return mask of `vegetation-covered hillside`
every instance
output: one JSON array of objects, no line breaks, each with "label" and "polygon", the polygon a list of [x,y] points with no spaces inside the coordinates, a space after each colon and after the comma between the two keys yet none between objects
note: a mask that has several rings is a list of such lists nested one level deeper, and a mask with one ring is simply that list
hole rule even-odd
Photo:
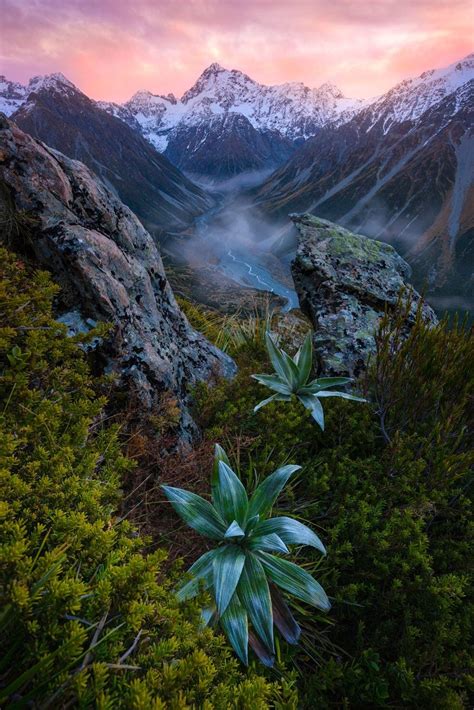
[{"label": "vegetation-covered hillside", "polygon": [[[195,708],[334,708],[401,707],[468,708],[474,683],[472,663],[472,448],[474,353],[472,334],[461,325],[427,328],[420,317],[406,342],[399,337],[404,322],[403,304],[383,321],[378,337],[378,352],[365,379],[358,383],[369,403],[325,399],[326,426],[323,433],[299,402],[274,402],[253,414],[254,406],[268,394],[250,375],[270,371],[263,335],[269,325],[290,351],[300,335],[275,318],[227,319],[182,302],[192,323],[234,357],[240,369],[233,380],[198,386],[193,393],[195,414],[204,436],[192,452],[173,453],[173,402],[143,424],[118,396],[105,402],[111,383],[95,374],[98,366],[90,352],[53,319],[52,303],[57,289],[46,274],[34,271],[6,251],[0,253],[0,355],[1,617],[0,705],[4,707]],[[179,604],[173,592],[184,570],[206,549],[171,510],[158,486],[163,483],[188,487],[205,496],[209,490],[213,446],[221,442],[249,492],[282,463],[295,463],[303,467],[291,480],[275,512],[303,521],[322,538],[328,553],[324,558],[312,548],[293,549],[293,560],[320,580],[333,605],[328,615],[296,601],[292,611],[304,630],[299,647],[277,641],[275,667],[268,671],[251,656],[249,669],[240,664],[223,635],[203,626],[199,610],[210,594]],[[184,557],[184,568],[166,558]],[[105,328],[87,337],[107,337]]]}]

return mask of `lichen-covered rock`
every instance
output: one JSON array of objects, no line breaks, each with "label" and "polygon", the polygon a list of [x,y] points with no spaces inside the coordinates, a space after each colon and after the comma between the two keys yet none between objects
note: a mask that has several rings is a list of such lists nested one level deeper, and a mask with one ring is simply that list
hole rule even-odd
[{"label": "lichen-covered rock", "polygon": [[0,207],[24,218],[31,227],[28,242],[39,264],[50,270],[69,294],[73,312],[79,310],[84,319],[102,320],[114,324],[111,349],[108,355],[108,369],[119,375],[121,383],[131,388],[145,411],[153,410],[165,391],[175,396],[181,410],[180,441],[190,441],[196,429],[187,408],[187,386],[217,374],[231,375],[235,369],[233,361],[193,330],[177,305],[164,271],[160,255],[152,238],[132,212],[97,178],[82,163],[70,159],[29,136],[0,114]]},{"label": "lichen-covered rock", "polygon": [[[400,293],[404,288],[412,302],[411,312],[413,317],[421,298],[419,294],[409,286],[410,267],[390,245],[351,232],[333,223],[308,214],[290,215],[299,232],[298,249],[292,265],[292,272],[302,311],[311,319],[315,330],[314,344],[320,370],[325,373],[357,376],[365,369],[369,355],[375,351],[374,336],[379,320],[387,307],[393,307],[397,302]],[[436,323],[437,319],[429,305],[423,302],[422,311],[427,321]]]}]

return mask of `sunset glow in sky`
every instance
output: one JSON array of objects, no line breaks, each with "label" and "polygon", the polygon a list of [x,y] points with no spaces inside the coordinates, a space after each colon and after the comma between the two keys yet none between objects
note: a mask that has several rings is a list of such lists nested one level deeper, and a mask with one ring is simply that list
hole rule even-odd
[{"label": "sunset glow in sky", "polygon": [[473,50],[474,13],[472,0],[180,0],[0,0],[0,74],[24,83],[33,75],[60,71],[93,99],[124,101],[141,88],[163,94],[172,92],[179,96],[191,86],[205,67],[216,61],[228,68],[239,69],[266,85],[300,80],[312,87],[329,80],[337,84],[347,96],[364,97],[382,93],[402,79],[462,58]]}]

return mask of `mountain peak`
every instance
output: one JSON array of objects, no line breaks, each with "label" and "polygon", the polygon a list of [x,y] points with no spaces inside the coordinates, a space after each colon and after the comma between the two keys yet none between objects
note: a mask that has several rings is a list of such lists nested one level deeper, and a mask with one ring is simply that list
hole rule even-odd
[{"label": "mountain peak", "polygon": [[330,82],[325,82],[319,87],[318,92],[326,94],[331,96],[336,99],[345,98],[342,92],[334,83]]},{"label": "mountain peak", "polygon": [[203,75],[225,72],[223,71],[227,71],[223,66],[216,62],[215,62],[210,65],[204,70]]},{"label": "mountain peak", "polygon": [[36,92],[43,89],[70,89],[77,90],[77,87],[71,82],[60,72],[56,73],[52,73],[47,75],[39,75],[30,79],[27,89],[30,92]]}]

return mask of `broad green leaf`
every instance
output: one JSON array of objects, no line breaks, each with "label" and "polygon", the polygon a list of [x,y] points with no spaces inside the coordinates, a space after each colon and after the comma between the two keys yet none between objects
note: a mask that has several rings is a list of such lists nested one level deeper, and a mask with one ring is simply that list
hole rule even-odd
[{"label": "broad green leaf", "polygon": [[258,514],[251,517],[247,520],[246,529],[246,533],[247,535],[252,532],[252,531],[260,520],[260,514],[259,516]]},{"label": "broad green leaf", "polygon": [[225,611],[235,591],[241,575],[246,559],[245,553],[239,546],[230,544],[219,549],[213,560],[213,575],[215,598],[219,614],[222,615]]},{"label": "broad green leaf", "polygon": [[220,623],[228,639],[241,661],[248,666],[248,618],[247,613],[240,601],[236,592],[229,603],[225,612],[220,618]]},{"label": "broad green leaf", "polygon": [[246,491],[242,483],[238,477],[224,461],[219,461],[218,465],[219,471],[219,482],[215,492],[216,502],[216,507],[222,517],[226,520],[228,524],[237,521],[239,525],[244,526],[247,515],[248,499]]},{"label": "broad green leaf", "polygon": [[293,644],[297,644],[301,634],[301,629],[294,618],[280,591],[275,584],[270,584],[270,589],[273,611],[274,624],[288,643]]},{"label": "broad green leaf", "polygon": [[288,372],[288,380],[291,387],[291,392],[296,392],[298,388],[300,376],[298,367],[293,360],[285,351],[281,350],[282,357]]},{"label": "broad green leaf", "polygon": [[263,550],[273,552],[280,552],[285,554],[289,554],[289,549],[280,537],[276,533],[271,533],[266,535],[253,535],[249,540],[248,548],[251,550]]},{"label": "broad green leaf", "polygon": [[285,381],[290,384],[292,380],[292,371],[288,366],[284,353],[276,345],[271,334],[267,331],[265,338],[267,350],[272,364],[277,374]]},{"label": "broad green leaf", "polygon": [[309,545],[317,549],[325,555],[326,553],[325,547],[317,535],[308,527],[297,520],[284,516],[266,519],[258,523],[254,531],[254,535],[269,535],[273,533],[277,534],[286,544]]},{"label": "broad green leaf", "polygon": [[312,336],[309,332],[300,350],[297,364],[298,370],[298,386],[302,387],[306,384],[311,373],[312,363]]},{"label": "broad green leaf", "polygon": [[218,484],[219,478],[219,472],[218,465],[220,461],[224,461],[228,465],[230,466],[230,462],[226,453],[224,449],[217,443],[214,450],[214,462],[211,480],[211,486],[212,500],[215,505],[215,490]]},{"label": "broad green leaf", "polygon": [[245,537],[245,533],[236,521],[234,520],[229,526],[224,536],[225,539],[234,538],[240,538]]},{"label": "broad green leaf", "polygon": [[293,473],[301,468],[301,466],[295,465],[286,465],[278,469],[264,480],[256,489],[251,497],[248,510],[249,517],[259,514],[261,517],[270,510],[282,490]]},{"label": "broad green leaf", "polygon": [[237,589],[240,600],[246,609],[255,630],[257,634],[262,640],[269,650],[273,652],[274,648],[273,635],[273,619],[270,595],[268,584],[265,572],[261,563],[254,553],[246,552],[246,560]]},{"label": "broad green leaf", "polygon": [[291,389],[289,388],[287,383],[282,381],[278,376],[270,375],[252,375],[252,378],[259,382],[261,384],[279,393],[284,394],[291,395]]},{"label": "broad green leaf", "polygon": [[313,418],[317,423],[324,432],[324,412],[321,404],[318,399],[316,395],[306,395],[298,393],[298,398],[306,408],[310,410]]},{"label": "broad green leaf", "polygon": [[195,597],[198,593],[201,587],[207,589],[212,585],[213,571],[213,560],[218,550],[212,550],[205,553],[191,566],[187,572],[192,578],[187,582],[177,591],[176,595],[179,601],[183,601]]},{"label": "broad green leaf", "polygon": [[291,401],[291,395],[285,395],[277,393],[266,399],[262,401],[254,407],[254,413],[258,411],[261,408],[273,401]]},{"label": "broad green leaf", "polygon": [[329,610],[331,605],[324,590],[318,582],[302,568],[293,563],[264,552],[256,553],[268,577],[280,587],[302,601],[312,605],[325,611]]},{"label": "broad green leaf", "polygon": [[248,636],[249,644],[263,665],[271,668],[274,664],[275,658],[274,653],[270,652],[268,648],[264,644],[260,638],[249,628]]},{"label": "broad green leaf", "polygon": [[339,397],[348,400],[356,401],[361,402],[366,402],[367,400],[363,398],[343,392],[335,391],[319,391],[316,396],[319,397]]},{"label": "broad green leaf", "polygon": [[317,378],[309,383],[309,385],[317,385],[319,389],[323,389],[336,386],[343,386],[348,384],[354,380],[352,378],[344,377],[323,377],[321,378]]},{"label": "broad green leaf", "polygon": [[181,489],[163,485],[161,487],[175,510],[189,526],[201,534],[213,539],[222,540],[228,525],[226,524],[210,502],[191,492]]}]

